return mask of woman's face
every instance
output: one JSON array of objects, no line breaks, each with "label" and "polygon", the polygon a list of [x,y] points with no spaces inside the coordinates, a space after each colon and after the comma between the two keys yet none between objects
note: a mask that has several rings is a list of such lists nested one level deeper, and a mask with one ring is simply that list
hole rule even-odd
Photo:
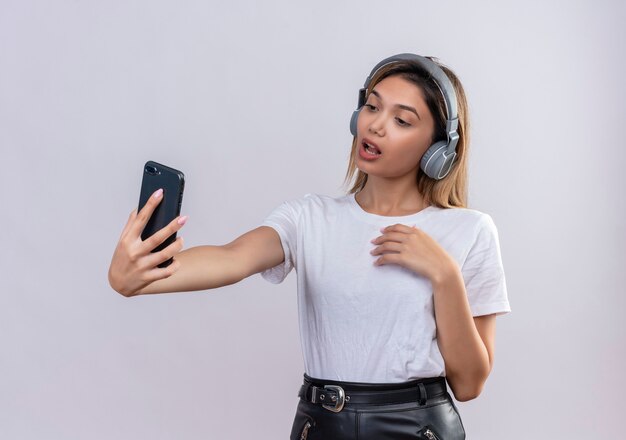
[{"label": "woman's face", "polygon": [[[356,164],[359,169],[369,175],[384,177],[399,177],[417,169],[422,156],[430,145],[434,130],[434,121],[424,99],[420,88],[399,76],[395,75],[385,78],[374,87],[359,115],[357,123],[357,147]],[[374,144],[380,155],[372,155],[365,150],[364,143]]]}]

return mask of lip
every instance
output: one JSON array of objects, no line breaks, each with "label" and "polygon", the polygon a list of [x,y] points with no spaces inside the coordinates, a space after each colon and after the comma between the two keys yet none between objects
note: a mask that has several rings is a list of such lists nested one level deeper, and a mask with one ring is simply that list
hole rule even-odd
[{"label": "lip", "polygon": [[363,138],[361,143],[365,142],[378,149],[382,154],[382,151],[377,144],[372,141],[371,140],[367,138]]},{"label": "lip", "polygon": [[371,154],[365,150],[364,143],[365,142],[372,145],[376,146],[378,148],[376,145],[369,141],[365,139],[360,143],[360,144],[358,148],[359,156],[363,159],[368,161],[372,161],[377,159],[381,157],[382,153],[378,155]]}]

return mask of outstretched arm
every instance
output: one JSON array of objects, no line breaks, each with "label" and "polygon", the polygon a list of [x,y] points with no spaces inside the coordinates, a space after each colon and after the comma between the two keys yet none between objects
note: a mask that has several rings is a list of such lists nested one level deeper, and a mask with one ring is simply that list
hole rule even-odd
[{"label": "outstretched arm", "polygon": [[277,265],[284,261],[284,254],[279,235],[274,229],[266,226],[261,226],[245,233],[230,243],[222,246],[207,245],[194,247],[180,253],[176,257],[180,264],[179,270],[169,277],[152,283],[136,293],[137,295],[159,293],[203,290],[212,289],[236,283],[252,275]]},{"label": "outstretched arm", "polygon": [[[157,245],[183,226],[175,220],[143,242],[140,236],[142,230],[159,201],[152,198],[138,214],[133,210],[123,231],[112,259],[108,276],[111,287],[122,295],[128,297],[139,295],[203,290],[216,288],[236,283],[253,274],[280,264],[285,258],[279,234],[272,228],[261,226],[242,235],[232,242],[222,246],[207,245],[194,247],[181,252],[182,244],[182,236],[160,252],[150,253]],[[165,268],[155,267],[164,260],[174,256],[174,262]]]}]

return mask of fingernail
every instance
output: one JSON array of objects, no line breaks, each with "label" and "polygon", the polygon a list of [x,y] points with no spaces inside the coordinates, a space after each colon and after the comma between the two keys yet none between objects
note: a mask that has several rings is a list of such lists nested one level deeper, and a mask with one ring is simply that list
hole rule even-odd
[{"label": "fingernail", "polygon": [[182,216],[184,217],[180,217],[177,222],[178,224],[183,225],[185,224],[188,218],[188,216]]},{"label": "fingernail", "polygon": [[376,239],[375,237],[374,239],[370,240],[371,243],[374,243]]},{"label": "fingernail", "polygon": [[161,188],[159,189],[155,192],[153,196],[158,199],[159,198],[160,198],[163,192],[163,189]]},{"label": "fingernail", "polygon": [[383,227],[379,229],[381,230],[379,231],[384,232],[385,228],[386,227]]}]

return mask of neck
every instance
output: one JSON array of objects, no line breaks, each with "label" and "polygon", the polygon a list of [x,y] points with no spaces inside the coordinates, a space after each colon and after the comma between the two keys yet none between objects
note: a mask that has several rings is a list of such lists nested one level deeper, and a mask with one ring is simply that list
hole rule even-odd
[{"label": "neck", "polygon": [[423,197],[418,190],[415,181],[395,182],[388,179],[383,179],[368,175],[368,179],[363,189],[355,194],[355,199],[360,206],[366,211],[375,214],[387,216],[400,216],[418,212],[427,207],[424,203]]}]

